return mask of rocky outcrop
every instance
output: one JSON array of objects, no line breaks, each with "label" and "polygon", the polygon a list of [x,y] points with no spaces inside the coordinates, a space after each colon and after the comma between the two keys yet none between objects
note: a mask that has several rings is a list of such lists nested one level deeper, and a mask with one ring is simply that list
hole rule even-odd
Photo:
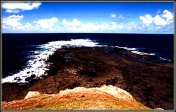
[{"label": "rocky outcrop", "polygon": [[150,108],[145,106],[139,102],[138,102],[126,91],[117,87],[110,85],[105,85],[99,88],[97,87],[93,88],[77,87],[73,89],[68,89],[60,91],[58,94],[42,94],[36,91],[32,91],[28,92],[28,93],[24,100],[15,100],[11,102],[3,102],[2,106],[3,110],[50,110],[60,110],[64,107],[64,110],[151,110]]},{"label": "rocky outcrop", "polygon": [[29,91],[25,97],[24,99],[26,99],[39,96],[41,94],[37,91]]},{"label": "rocky outcrop", "polygon": [[160,108],[156,108],[153,110],[165,110],[161,108]]},{"label": "rocky outcrop", "polygon": [[[173,110],[173,63],[171,62],[161,60],[155,56],[144,55],[140,55],[134,54],[129,51],[122,49],[110,47],[96,47],[92,48],[86,47],[81,47],[79,48],[64,48],[56,51],[47,61],[47,63],[51,63],[53,64],[49,67],[48,76],[47,76],[40,80],[36,80],[35,83],[22,84],[16,84],[6,83],[2,84],[2,100],[5,101],[19,100],[25,97],[29,91],[38,91],[43,94],[54,94],[58,93],[63,90],[68,89],[72,89],[76,87],[84,87],[89,88],[100,87],[104,85],[112,85],[120,88],[126,91],[131,94],[136,101],[140,102],[146,106],[154,109],[159,107],[165,110]],[[65,54],[69,54],[69,57]]]}]

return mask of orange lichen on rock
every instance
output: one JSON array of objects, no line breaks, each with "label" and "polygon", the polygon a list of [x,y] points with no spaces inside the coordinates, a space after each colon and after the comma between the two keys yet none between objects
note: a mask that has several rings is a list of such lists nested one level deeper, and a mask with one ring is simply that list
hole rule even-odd
[{"label": "orange lichen on rock", "polygon": [[139,102],[138,102],[127,92],[119,88],[112,86],[107,86],[105,85],[99,88],[97,87],[95,88],[91,88],[77,87],[73,89],[67,89],[57,94],[41,94],[38,96],[22,100],[17,100],[10,102],[3,102],[2,105],[2,109],[5,110],[64,110],[93,110],[142,110],[151,110],[151,109],[143,105]]}]

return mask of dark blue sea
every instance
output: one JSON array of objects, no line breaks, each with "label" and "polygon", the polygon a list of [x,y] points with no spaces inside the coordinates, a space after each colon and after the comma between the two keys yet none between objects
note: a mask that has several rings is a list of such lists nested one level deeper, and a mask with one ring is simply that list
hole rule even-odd
[{"label": "dark blue sea", "polygon": [[62,41],[69,41],[72,39],[89,39],[94,42],[98,43],[100,45],[121,46],[120,47],[136,48],[138,51],[148,53],[154,53],[156,56],[171,60],[172,63],[173,61],[173,57],[174,35],[170,34],[116,34],[94,33],[58,33],[56,34],[50,33],[48,34],[2,34],[2,66],[2,78],[12,75],[19,72],[19,71],[24,69],[27,65],[28,61],[33,59],[35,55],[34,51],[40,51],[45,50],[39,47],[41,45],[49,43],[47,42]]}]

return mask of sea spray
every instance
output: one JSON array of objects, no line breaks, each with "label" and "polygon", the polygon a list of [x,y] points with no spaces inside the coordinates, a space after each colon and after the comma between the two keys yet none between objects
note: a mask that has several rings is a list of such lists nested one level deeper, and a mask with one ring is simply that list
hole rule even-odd
[{"label": "sea spray", "polygon": [[[43,44],[37,47],[43,49],[41,50],[34,51],[34,54],[38,54],[34,56],[34,59],[28,61],[27,64],[26,68],[25,68],[17,73],[10,76],[6,77],[2,79],[2,83],[8,82],[13,83],[11,82],[24,83],[28,82],[29,81],[25,79],[32,76],[35,76],[35,78],[39,78],[44,75],[46,76],[47,75],[46,71],[47,71],[50,65],[49,63],[46,63],[47,59],[58,49],[62,48],[64,46],[70,47],[71,46],[82,47],[80,46],[91,47],[104,47],[108,45],[97,45],[100,44],[89,39],[72,39],[69,41],[53,41],[46,43],[48,44]],[[122,48],[131,51],[133,53],[141,55],[156,55],[153,53],[147,53],[141,52],[137,50],[135,49],[137,48],[132,48],[116,46],[110,46],[113,47]],[[168,60],[167,59],[161,58],[160,56],[160,59],[164,60]],[[169,59],[168,61],[170,61]]]}]

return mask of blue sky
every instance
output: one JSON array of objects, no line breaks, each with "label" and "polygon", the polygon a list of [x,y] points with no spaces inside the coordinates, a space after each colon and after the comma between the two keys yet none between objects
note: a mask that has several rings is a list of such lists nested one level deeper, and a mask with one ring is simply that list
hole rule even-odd
[{"label": "blue sky", "polygon": [[103,2],[59,2],[2,2],[2,32],[5,33],[71,33],[130,33],[138,33],[173,34],[174,32],[174,2]]}]

